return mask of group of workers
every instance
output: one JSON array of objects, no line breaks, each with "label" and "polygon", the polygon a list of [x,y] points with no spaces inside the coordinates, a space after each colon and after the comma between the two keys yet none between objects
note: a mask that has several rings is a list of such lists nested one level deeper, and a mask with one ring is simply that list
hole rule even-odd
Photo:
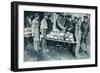
[{"label": "group of workers", "polygon": [[[77,42],[78,40],[78,45],[77,43],[76,48],[78,48],[77,52],[76,50],[76,55],[78,55],[79,49],[83,47],[80,46],[84,43],[86,47],[87,43],[87,37],[89,37],[89,25],[90,27],[89,20],[90,22],[89,17],[89,15],[84,15],[80,17],[78,16],[74,16],[73,18],[73,15],[69,14],[68,15],[64,15],[64,13],[55,13],[56,17],[56,18],[55,22],[51,20],[52,17],[54,13],[50,14],[51,13],[46,13],[46,12],[42,14],[43,16],[41,20],[40,17],[39,13],[34,13],[34,15],[27,16],[26,19],[25,28],[33,28],[31,29],[32,33],[33,41],[34,50],[37,51],[40,49],[41,49],[39,45],[40,45],[40,40],[41,36],[42,38],[46,37],[47,33],[51,31],[53,31],[54,22],[56,24],[55,28],[56,27],[58,31],[60,31],[64,33],[69,32],[73,34],[74,41],[75,41]],[[46,47],[45,50],[47,49]]]}]

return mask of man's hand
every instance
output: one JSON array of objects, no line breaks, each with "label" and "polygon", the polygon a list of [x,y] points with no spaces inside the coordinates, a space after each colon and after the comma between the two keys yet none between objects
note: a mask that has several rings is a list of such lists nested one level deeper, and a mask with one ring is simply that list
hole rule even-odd
[{"label": "man's hand", "polygon": [[65,27],[62,31],[64,34],[66,31]]},{"label": "man's hand", "polygon": [[35,37],[37,35],[34,33],[32,33],[32,37]]}]

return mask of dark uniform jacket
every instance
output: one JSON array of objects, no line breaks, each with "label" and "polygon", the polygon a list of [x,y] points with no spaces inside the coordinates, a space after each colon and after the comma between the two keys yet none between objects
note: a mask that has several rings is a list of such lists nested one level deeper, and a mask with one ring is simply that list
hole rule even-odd
[{"label": "dark uniform jacket", "polygon": [[89,24],[87,20],[87,22],[83,21],[81,25],[82,37],[84,38],[88,35],[89,29]]}]

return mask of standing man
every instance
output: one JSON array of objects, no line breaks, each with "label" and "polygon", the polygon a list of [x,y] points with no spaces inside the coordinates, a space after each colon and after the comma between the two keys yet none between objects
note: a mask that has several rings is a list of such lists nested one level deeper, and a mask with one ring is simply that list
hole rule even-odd
[{"label": "standing man", "polygon": [[24,47],[26,47],[30,42],[28,41],[32,39],[31,34],[32,34],[31,31],[32,33],[31,28],[31,21],[32,15],[30,14],[26,16],[25,15],[24,22],[24,39],[25,39],[24,43]]},{"label": "standing man", "polygon": [[77,41],[76,40],[77,43],[75,49],[75,57],[79,59],[80,57],[79,53],[80,47],[81,35],[81,24],[82,22],[81,17],[80,17],[76,25],[75,30],[75,34]]},{"label": "standing man", "polygon": [[89,25],[88,16],[84,16],[84,19],[81,25],[81,32],[82,30],[81,39],[81,49],[85,51],[87,51],[87,39],[89,32]]},{"label": "standing man", "polygon": [[66,28],[65,30],[65,22],[66,20],[63,14],[64,13],[58,13],[59,16],[58,17],[56,21],[56,26],[59,31],[64,32],[65,32]]},{"label": "standing man", "polygon": [[41,33],[43,36],[43,38],[47,36],[46,35],[48,27],[47,21],[48,17],[48,14],[46,13],[44,13],[44,17],[41,22],[41,26],[40,27]]},{"label": "standing man", "polygon": [[33,41],[34,49],[35,51],[39,51],[39,16],[37,12],[34,16],[34,18],[32,22],[32,31]]},{"label": "standing man", "polygon": [[27,26],[31,27],[31,18],[33,17],[30,13],[30,15],[25,17],[24,23],[24,27],[28,27]]},{"label": "standing man", "polygon": [[77,39],[76,31],[77,33],[76,26],[78,24],[79,18],[75,16],[73,22],[72,23],[73,27],[72,32],[74,40],[75,44],[74,42],[72,53],[73,51],[74,56],[78,57],[78,51],[77,44],[78,46]]},{"label": "standing man", "polygon": [[47,25],[48,29],[47,30],[47,34],[52,31],[53,31],[53,23],[51,19],[52,15],[51,17],[51,13],[50,15],[49,13],[47,21]]},{"label": "standing man", "polygon": [[67,15],[66,18],[65,24],[66,26],[65,27],[67,32],[72,32],[73,26],[72,20],[72,16],[71,15]]},{"label": "standing man", "polygon": [[42,49],[43,53],[45,53],[49,51],[47,48],[47,41],[46,43],[45,39],[47,32],[48,26],[47,21],[48,17],[48,13],[44,13],[44,16],[41,22],[41,26],[40,27],[42,39],[41,38],[42,44]]},{"label": "standing man", "polygon": [[74,17],[74,20],[72,20],[72,16],[70,15],[66,17],[68,18],[66,22],[65,21],[66,27],[66,31],[69,32],[73,34],[74,41],[76,41],[75,30],[77,28],[75,28],[78,21],[78,17]]},{"label": "standing man", "polygon": [[79,18],[78,17],[74,17],[74,20],[72,20],[72,15],[67,15],[66,17],[67,19],[65,23],[66,25],[66,31],[72,33],[73,34],[73,38],[75,43],[69,44],[68,43],[68,47],[72,48],[71,49],[71,53],[72,52],[74,56],[76,56],[78,49],[77,51],[76,44],[77,46],[76,42],[77,40],[76,35],[77,37],[76,32],[76,26],[78,22]]},{"label": "standing man", "polygon": [[73,23],[73,27],[72,31],[75,43],[77,41],[75,33],[76,33],[76,26],[79,20],[79,18],[78,17],[74,17]]}]

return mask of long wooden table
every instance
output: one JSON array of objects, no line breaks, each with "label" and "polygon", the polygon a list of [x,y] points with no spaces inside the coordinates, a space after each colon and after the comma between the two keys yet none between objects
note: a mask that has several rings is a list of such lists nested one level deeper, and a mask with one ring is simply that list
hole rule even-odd
[{"label": "long wooden table", "polygon": [[[76,48],[75,47],[78,42],[77,41],[75,42],[76,41],[72,42],[68,42],[64,40],[53,39],[45,37],[46,38],[42,38],[42,48],[48,48],[47,43],[48,41],[57,42],[55,43],[59,42],[63,43],[66,44],[64,43],[71,44],[72,53],[75,55],[77,53],[75,51],[78,49]],[[73,48],[72,49],[72,47],[73,47]]]}]

